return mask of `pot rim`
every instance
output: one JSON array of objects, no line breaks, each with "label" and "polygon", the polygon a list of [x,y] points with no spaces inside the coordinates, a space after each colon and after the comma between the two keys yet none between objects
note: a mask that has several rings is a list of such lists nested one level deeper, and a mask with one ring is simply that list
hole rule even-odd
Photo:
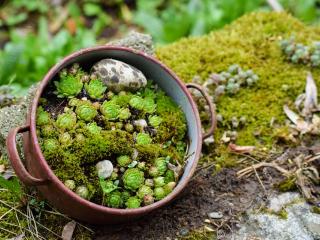
[{"label": "pot rim", "polygon": [[[140,51],[125,47],[111,46],[106,45],[104,46],[98,46],[86,48],[72,53],[65,57],[50,69],[38,86],[33,100],[31,106],[28,118],[30,126],[30,131],[31,141],[33,141],[35,153],[40,161],[38,164],[45,170],[44,174],[49,180],[51,182],[58,185],[61,190],[66,194],[69,194],[75,200],[86,206],[109,214],[124,215],[136,215],[152,211],[165,205],[172,201],[186,186],[195,171],[200,156],[202,145],[201,123],[197,107],[190,93],[184,83],[177,77],[175,73],[162,63],[153,57],[146,54]],[[123,209],[111,208],[94,203],[82,198],[66,187],[60,179],[54,174],[44,157],[40,148],[36,131],[36,113],[39,101],[40,98],[46,86],[60,70],[61,66],[69,62],[75,58],[90,52],[100,51],[102,50],[115,50],[133,53],[147,59],[158,65],[169,74],[180,87],[187,97],[196,120],[196,126],[198,130],[197,137],[192,140],[197,142],[194,159],[192,165],[188,174],[183,181],[180,181],[171,193],[163,199],[156,202],[150,205],[132,209]]]}]

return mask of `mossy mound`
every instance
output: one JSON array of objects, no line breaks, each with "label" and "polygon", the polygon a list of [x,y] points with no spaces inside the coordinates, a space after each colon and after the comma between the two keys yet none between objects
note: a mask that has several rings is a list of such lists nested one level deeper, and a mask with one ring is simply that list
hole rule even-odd
[{"label": "mossy mound", "polygon": [[[297,42],[308,44],[320,39],[320,29],[315,27],[307,27],[295,18],[285,13],[269,13],[259,12],[246,15],[220,31],[213,32],[207,36],[183,39],[173,44],[156,49],[157,57],[175,71],[178,76],[185,82],[190,82],[195,75],[199,75],[202,79],[206,79],[211,73],[225,71],[231,64],[237,64],[246,69],[251,69],[261,77],[256,86],[246,89],[241,89],[235,96],[223,95],[217,103],[218,112],[223,116],[224,120],[223,126],[227,126],[232,116],[240,117],[245,116],[248,121],[247,125],[238,132],[238,138],[235,144],[244,145],[253,145],[270,148],[276,141],[277,130],[269,125],[273,117],[277,123],[282,124],[286,117],[283,112],[282,108],[284,104],[291,103],[304,89],[307,71],[311,71],[318,85],[319,84],[320,70],[303,65],[288,63],[279,46],[280,40],[294,35]],[[225,144],[219,144],[222,134],[227,129],[223,127],[217,130],[215,136],[217,144],[216,151],[221,162],[232,162],[232,159],[227,157]]]}]

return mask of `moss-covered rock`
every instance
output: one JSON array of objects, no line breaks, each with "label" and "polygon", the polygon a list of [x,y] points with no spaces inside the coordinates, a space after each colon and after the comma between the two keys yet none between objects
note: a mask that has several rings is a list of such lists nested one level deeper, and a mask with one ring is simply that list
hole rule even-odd
[{"label": "moss-covered rock", "polygon": [[[215,159],[223,164],[234,164],[234,158],[227,153],[226,145],[219,143],[223,133],[229,126],[228,122],[234,116],[239,117],[244,116],[248,119],[246,126],[239,130],[236,143],[240,145],[254,145],[264,147],[270,147],[274,144],[276,135],[275,128],[270,127],[270,121],[274,118],[277,123],[283,123],[286,117],[283,113],[282,106],[293,101],[297,95],[303,91],[307,71],[311,71],[319,86],[320,69],[315,68],[311,69],[307,66],[289,63],[285,58],[279,45],[279,41],[294,35],[297,42],[309,44],[320,39],[320,28],[312,27],[307,27],[299,21],[286,13],[266,13],[260,12],[249,14],[220,30],[201,37],[186,38],[172,44],[158,48],[156,52],[157,57],[166,64],[185,82],[190,82],[195,75],[199,75],[203,79],[207,78],[211,73],[226,71],[232,64],[237,64],[246,69],[252,69],[260,78],[258,82],[250,88],[242,89],[235,95],[224,95],[220,97],[217,106],[218,111],[223,117],[222,127],[218,128],[215,135],[217,145],[215,151],[216,158],[211,157],[206,159],[210,161]],[[290,89],[282,87],[286,84]]]}]

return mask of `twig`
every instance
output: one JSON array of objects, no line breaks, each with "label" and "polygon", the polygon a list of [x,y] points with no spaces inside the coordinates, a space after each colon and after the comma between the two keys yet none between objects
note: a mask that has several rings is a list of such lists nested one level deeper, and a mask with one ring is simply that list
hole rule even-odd
[{"label": "twig", "polygon": [[260,178],[260,177],[257,172],[255,168],[253,166],[253,168],[255,175],[257,178],[261,186],[262,187],[265,194],[266,196],[267,194],[266,189],[263,183]]},{"label": "twig", "polygon": [[237,172],[238,178],[240,178],[251,173],[252,171],[252,169],[257,169],[263,167],[270,167],[274,168],[283,174],[283,175],[288,176],[289,176],[290,172],[281,167],[275,163],[272,163],[263,162],[256,164],[249,167],[243,169]]},{"label": "twig", "polygon": [[279,12],[283,11],[283,8],[281,4],[276,0],[267,0],[267,2],[272,9],[277,12]]}]

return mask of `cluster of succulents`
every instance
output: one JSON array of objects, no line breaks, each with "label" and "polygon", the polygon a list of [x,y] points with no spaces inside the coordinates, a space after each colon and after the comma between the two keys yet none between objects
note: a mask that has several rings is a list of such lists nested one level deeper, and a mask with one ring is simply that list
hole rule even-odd
[{"label": "cluster of succulents", "polygon": [[125,91],[113,92],[94,74],[87,73],[76,63],[70,69],[63,69],[60,73],[60,78],[45,92],[37,111],[37,128],[39,141],[46,160],[60,179],[64,182],[65,186],[83,198],[113,208],[136,208],[148,205],[165,197],[174,189],[181,174],[186,146],[186,124],[183,112],[163,91],[149,80],[147,86],[135,92]]},{"label": "cluster of succulents", "polygon": [[239,91],[241,87],[250,86],[254,85],[259,79],[258,75],[254,73],[251,69],[247,70],[242,69],[238,64],[234,64],[229,67],[227,71],[223,71],[219,73],[215,73],[211,74],[207,80],[205,81],[203,85],[216,100],[220,96],[226,93],[229,94],[235,94]]},{"label": "cluster of succulents", "polygon": [[320,42],[313,42],[311,46],[308,46],[301,43],[296,43],[294,37],[292,37],[288,39],[284,39],[280,41],[280,45],[281,49],[286,56],[288,60],[294,63],[299,63],[311,65],[312,67],[316,67],[320,66]]}]

